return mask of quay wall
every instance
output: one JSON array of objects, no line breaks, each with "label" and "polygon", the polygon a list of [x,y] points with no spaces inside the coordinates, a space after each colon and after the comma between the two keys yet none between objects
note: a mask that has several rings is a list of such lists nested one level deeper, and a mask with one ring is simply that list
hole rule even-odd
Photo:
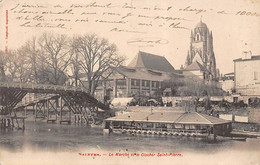
[{"label": "quay wall", "polygon": [[[150,111],[151,111],[151,107],[149,106],[130,106],[129,105],[128,110],[135,112],[140,112],[145,111],[143,112]],[[152,110],[155,111],[179,111],[183,109],[180,107],[164,107],[158,106],[156,107],[152,107]]]}]

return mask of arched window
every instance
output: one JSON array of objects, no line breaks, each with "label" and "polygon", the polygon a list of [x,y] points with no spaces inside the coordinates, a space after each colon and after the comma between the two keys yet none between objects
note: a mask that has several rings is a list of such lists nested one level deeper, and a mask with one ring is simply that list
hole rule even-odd
[{"label": "arched window", "polygon": [[197,34],[196,39],[197,41],[200,40],[200,36],[201,35]]}]

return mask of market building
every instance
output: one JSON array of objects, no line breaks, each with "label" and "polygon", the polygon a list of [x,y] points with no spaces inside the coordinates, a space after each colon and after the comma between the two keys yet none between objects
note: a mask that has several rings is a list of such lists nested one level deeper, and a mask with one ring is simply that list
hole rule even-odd
[{"label": "market building", "polygon": [[148,97],[155,97],[158,93],[162,86],[163,81],[168,79],[175,78],[182,78],[183,76],[177,73],[172,65],[168,61],[165,57],[144,52],[139,51],[139,52],[129,64],[128,66],[121,66],[113,69],[113,73],[110,75],[108,79],[104,81],[100,81],[99,87],[97,89],[95,94],[97,98],[105,98],[105,100],[111,100],[115,98],[132,97],[142,99]]}]

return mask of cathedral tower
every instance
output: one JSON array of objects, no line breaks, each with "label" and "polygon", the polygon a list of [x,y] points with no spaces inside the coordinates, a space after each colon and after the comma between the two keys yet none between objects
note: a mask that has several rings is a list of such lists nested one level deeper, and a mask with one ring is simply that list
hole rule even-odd
[{"label": "cathedral tower", "polygon": [[191,30],[190,41],[190,47],[187,56],[185,64],[185,68],[189,67],[192,63],[197,62],[201,64],[205,69],[204,78],[206,80],[216,79],[217,78],[216,67],[216,62],[214,53],[213,48],[213,40],[212,31],[209,31],[209,30],[206,24],[201,21],[200,21],[194,29],[195,30]]}]

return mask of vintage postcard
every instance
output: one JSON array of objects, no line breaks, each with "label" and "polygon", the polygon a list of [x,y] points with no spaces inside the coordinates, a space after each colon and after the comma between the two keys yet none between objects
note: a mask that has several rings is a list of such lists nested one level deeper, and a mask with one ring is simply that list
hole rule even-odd
[{"label": "vintage postcard", "polygon": [[260,4],[258,0],[100,0],[0,0],[0,165],[27,164],[176,164],[199,164],[256,165],[260,163]]}]

